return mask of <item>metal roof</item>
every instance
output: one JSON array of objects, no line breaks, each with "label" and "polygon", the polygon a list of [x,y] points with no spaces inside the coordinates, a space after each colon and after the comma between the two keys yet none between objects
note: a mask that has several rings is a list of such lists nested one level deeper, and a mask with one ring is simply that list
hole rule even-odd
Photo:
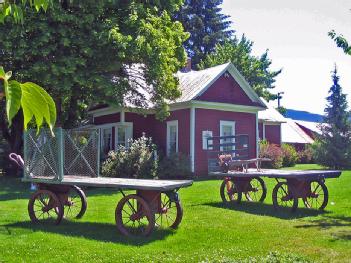
[{"label": "metal roof", "polygon": [[306,121],[294,120],[296,123],[316,133],[321,134],[321,129],[318,127],[322,124],[321,123],[315,122]]},{"label": "metal roof", "polygon": [[285,118],[286,119],[286,123],[282,123],[281,126],[281,130],[282,142],[285,143],[295,143],[310,144],[314,142],[314,140],[309,136],[291,119]]},{"label": "metal roof", "polygon": [[[195,99],[208,89],[219,77],[226,72],[230,74],[256,106],[265,108],[265,104],[261,100],[249,84],[232,63],[227,63],[202,70],[196,71],[190,71],[185,73],[181,72],[177,72],[175,76],[179,78],[179,88],[181,92],[181,97],[173,101],[168,101],[169,104],[185,102],[190,101]],[[146,84],[143,65],[139,64],[135,64],[130,66],[125,66],[125,70],[128,76],[127,80],[131,85],[133,92],[126,92],[124,100],[124,106],[133,108],[138,107],[135,103],[136,96],[144,98],[144,105],[148,108],[153,108],[154,104],[151,100],[151,94],[152,88]]]},{"label": "metal roof", "polygon": [[184,73],[179,71],[176,75],[179,79],[179,87],[182,92],[182,96],[175,101],[177,102],[182,102],[189,101],[197,97],[200,92],[209,85],[210,85],[217,76],[219,77],[225,71],[227,67],[230,63],[225,64],[221,65],[202,70],[198,71],[191,71]]},{"label": "metal roof", "polygon": [[269,105],[269,104],[266,100],[261,97],[261,101],[264,103],[267,108],[266,110],[259,111],[258,114],[258,119],[264,121],[268,122],[285,123],[286,121],[285,117],[278,112],[273,106]]}]

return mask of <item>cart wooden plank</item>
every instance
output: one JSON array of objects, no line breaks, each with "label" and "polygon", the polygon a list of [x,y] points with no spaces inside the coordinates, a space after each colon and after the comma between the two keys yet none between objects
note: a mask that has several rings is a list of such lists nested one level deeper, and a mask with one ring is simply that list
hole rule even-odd
[{"label": "cart wooden plank", "polygon": [[55,180],[51,180],[46,178],[40,177],[24,178],[21,180],[25,182],[40,183],[62,185],[69,185],[86,186],[106,188],[114,188],[136,190],[147,190],[164,191],[168,191],[184,187],[191,186],[193,182],[192,180],[163,180],[141,179],[119,178],[112,178],[100,177],[96,178],[90,177],[81,177],[75,176],[65,175],[62,181]]},{"label": "cart wooden plank", "polygon": [[229,171],[228,173],[218,172],[214,172],[210,173],[211,176],[224,177],[264,177],[275,178],[288,179],[311,180],[315,180],[327,178],[337,178],[341,175],[341,171],[333,170],[288,170],[266,169],[262,169],[259,171],[256,169],[248,169],[247,172],[235,171]]}]

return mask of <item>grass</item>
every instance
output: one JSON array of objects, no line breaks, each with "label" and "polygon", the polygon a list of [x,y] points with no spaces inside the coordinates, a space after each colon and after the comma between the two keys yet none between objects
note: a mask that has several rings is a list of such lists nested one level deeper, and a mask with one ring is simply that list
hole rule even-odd
[{"label": "grass", "polygon": [[[148,238],[125,238],[118,233],[114,224],[114,212],[117,202],[122,197],[113,191],[101,189],[87,191],[88,201],[88,211],[82,219],[73,221],[64,221],[58,226],[41,226],[30,224],[27,212],[27,204],[30,193],[28,184],[21,183],[19,179],[11,179],[0,177],[0,262],[76,262],[80,261],[91,262],[151,262],[197,262],[201,261],[232,262],[302,262],[306,261],[337,262],[351,262],[351,171],[344,171],[340,179],[331,179],[327,181],[330,197],[326,212],[322,213],[301,208],[295,214],[287,213],[276,213],[271,206],[271,191],[276,181],[267,178],[268,195],[264,203],[244,203],[240,205],[225,206],[220,202],[219,192],[220,180],[196,181],[192,187],[180,190],[180,194],[184,208],[184,218],[178,230],[158,230]],[[318,167],[301,165],[294,169],[313,169]]]}]

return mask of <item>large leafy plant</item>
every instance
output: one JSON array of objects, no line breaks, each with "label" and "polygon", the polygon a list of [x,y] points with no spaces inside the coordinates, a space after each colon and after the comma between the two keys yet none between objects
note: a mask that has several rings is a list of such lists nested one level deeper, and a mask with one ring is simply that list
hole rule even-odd
[{"label": "large leafy plant", "polygon": [[43,124],[43,123],[47,123],[50,129],[52,130],[56,120],[56,109],[54,101],[46,91],[35,83],[29,82],[21,83],[15,80],[10,80],[12,73],[11,71],[6,72],[0,65],[0,80],[3,84],[3,91],[1,94],[0,99],[6,98],[6,113],[9,125],[11,125],[12,120],[21,108],[22,108],[24,119],[24,128],[26,129],[29,122],[34,118],[38,131]]}]

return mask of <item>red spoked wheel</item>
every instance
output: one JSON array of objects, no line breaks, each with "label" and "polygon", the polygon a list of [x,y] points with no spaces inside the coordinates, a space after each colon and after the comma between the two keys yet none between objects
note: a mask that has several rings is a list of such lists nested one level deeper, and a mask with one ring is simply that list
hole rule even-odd
[{"label": "red spoked wheel", "polygon": [[327,206],[328,202],[328,191],[327,187],[323,182],[317,181],[312,181],[310,184],[310,193],[307,197],[303,198],[304,203],[305,207],[313,209],[317,209],[322,210]]},{"label": "red spoked wheel", "polygon": [[155,216],[146,201],[141,197],[137,195],[132,194],[124,197],[121,199],[116,208],[115,215],[116,224],[118,229],[123,235],[128,236],[148,236],[152,232],[155,225]]},{"label": "red spoked wheel", "polygon": [[174,198],[172,198],[166,193],[161,193],[160,200],[161,201],[160,206],[160,210],[156,216],[156,220],[155,225],[158,227],[163,228],[168,227],[173,228],[177,228],[181,221],[183,216],[183,210],[181,204],[179,200],[171,200]]},{"label": "red spoked wheel", "polygon": [[39,190],[33,194],[30,199],[28,205],[28,210],[31,221],[35,223],[41,223],[54,224],[58,225],[61,221],[63,217],[63,207],[59,199],[56,194],[50,191],[46,190]]},{"label": "red spoked wheel", "polygon": [[64,202],[64,217],[68,219],[76,218],[77,219],[81,218],[85,213],[87,208],[87,202],[85,194],[83,190],[77,186],[72,186],[69,191],[66,199]]},{"label": "red spoked wheel", "polygon": [[289,193],[288,184],[285,182],[279,182],[274,188],[272,193],[272,197],[274,208],[277,210],[286,209],[290,209],[292,213],[293,212],[295,211],[298,206],[298,198],[294,197],[292,193],[290,191]]},{"label": "red spoked wheel", "polygon": [[220,187],[220,195],[223,202],[224,203],[240,203],[242,198],[242,193],[238,191],[237,186],[233,180],[230,180],[224,179]]},{"label": "red spoked wheel", "polygon": [[266,185],[262,178],[258,177],[253,177],[250,182],[249,185],[249,191],[247,192],[245,192],[245,196],[248,201],[253,202],[263,202],[266,197],[267,191]]}]

